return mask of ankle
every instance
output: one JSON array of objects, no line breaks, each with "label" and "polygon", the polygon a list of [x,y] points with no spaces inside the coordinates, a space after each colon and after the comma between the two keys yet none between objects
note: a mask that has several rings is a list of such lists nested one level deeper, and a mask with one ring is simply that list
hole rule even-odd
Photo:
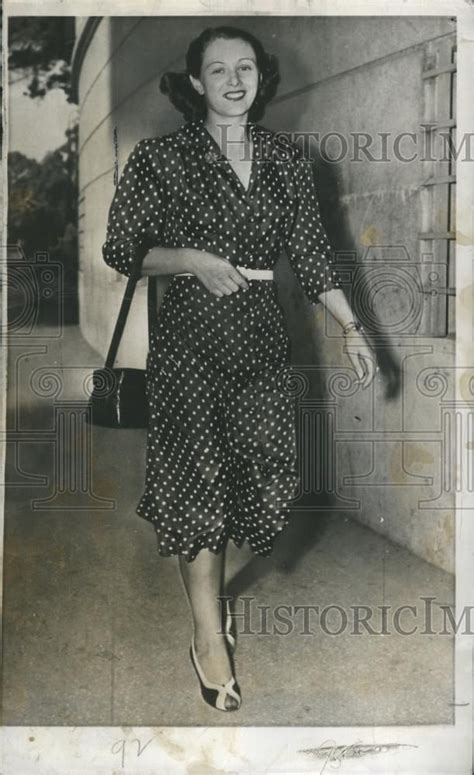
[{"label": "ankle", "polygon": [[209,631],[209,629],[203,629],[195,627],[194,634],[194,642],[196,651],[203,655],[211,654],[221,649],[225,644],[225,637],[223,633]]}]

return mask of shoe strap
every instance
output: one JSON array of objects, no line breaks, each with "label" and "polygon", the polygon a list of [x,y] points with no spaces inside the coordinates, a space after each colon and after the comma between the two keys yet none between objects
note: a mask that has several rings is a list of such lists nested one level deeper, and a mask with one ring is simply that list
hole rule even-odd
[{"label": "shoe strap", "polygon": [[229,710],[226,705],[226,699],[227,695],[229,695],[238,702],[238,707],[240,707],[241,697],[234,688],[235,684],[235,680],[232,676],[231,678],[225,685],[221,685],[218,690],[218,695],[216,701],[216,707],[222,710]]}]

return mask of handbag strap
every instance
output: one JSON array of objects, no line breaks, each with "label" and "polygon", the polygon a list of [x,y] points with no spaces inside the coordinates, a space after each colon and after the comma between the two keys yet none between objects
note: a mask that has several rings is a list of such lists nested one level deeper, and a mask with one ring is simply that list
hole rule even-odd
[{"label": "handbag strap", "polygon": [[149,348],[151,348],[151,339],[152,323],[156,319],[158,311],[157,302],[157,277],[153,275],[148,276],[147,291],[148,331],[148,340]]},{"label": "handbag strap", "polygon": [[[105,368],[112,368],[116,358],[118,349],[129,311],[135,288],[141,272],[141,260],[138,260],[135,264],[127,283],[106,359],[105,364]],[[151,345],[151,325],[157,314],[157,287],[156,276],[150,275],[148,278],[147,289],[148,335],[149,345]]]}]

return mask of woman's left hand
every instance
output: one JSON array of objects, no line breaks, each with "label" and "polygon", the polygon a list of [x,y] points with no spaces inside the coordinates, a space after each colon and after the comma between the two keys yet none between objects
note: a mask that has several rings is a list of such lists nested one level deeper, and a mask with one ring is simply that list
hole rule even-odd
[{"label": "woman's left hand", "polygon": [[344,350],[348,355],[355,370],[358,378],[359,383],[363,389],[367,388],[372,382],[378,369],[376,366],[374,353],[369,346],[366,338],[362,332],[355,330],[350,332],[344,337],[345,341]]}]

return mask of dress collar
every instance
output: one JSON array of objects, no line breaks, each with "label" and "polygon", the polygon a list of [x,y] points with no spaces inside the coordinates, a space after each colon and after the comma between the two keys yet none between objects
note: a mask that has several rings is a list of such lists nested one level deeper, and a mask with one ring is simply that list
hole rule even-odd
[{"label": "dress collar", "polygon": [[[193,146],[200,149],[204,154],[207,161],[215,161],[224,160],[227,158],[222,152],[219,145],[215,139],[206,128],[204,119],[200,118],[186,124],[184,129]],[[264,153],[265,144],[264,139],[269,133],[264,128],[253,122],[247,122],[254,149],[254,159],[261,158]]]}]

